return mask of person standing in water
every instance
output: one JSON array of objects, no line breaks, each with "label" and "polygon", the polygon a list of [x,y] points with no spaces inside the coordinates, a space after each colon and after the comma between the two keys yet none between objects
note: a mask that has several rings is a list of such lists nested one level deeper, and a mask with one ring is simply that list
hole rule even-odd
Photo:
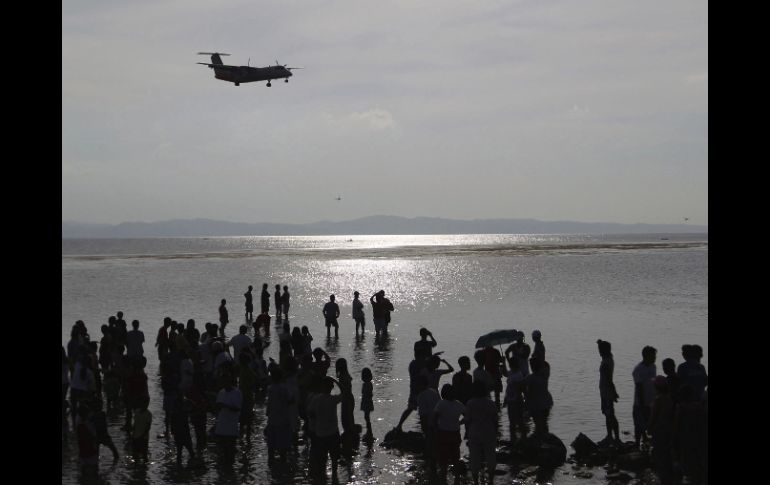
[{"label": "person standing in water", "polygon": [[370,297],[370,304],[372,305],[373,317],[375,328],[375,336],[379,337],[381,333],[386,335],[387,331],[387,327],[391,319],[390,316],[390,312],[395,310],[389,299],[385,298],[385,290],[381,290]]},{"label": "person standing in water", "polygon": [[373,382],[372,384],[373,376],[371,370],[366,366],[362,371],[362,379],[361,410],[363,411],[367,429],[365,436],[369,438],[373,437],[370,418],[370,413],[374,410],[373,399]]},{"label": "person standing in water", "polygon": [[359,326],[360,324],[362,336],[364,333],[365,323],[364,304],[360,301],[359,296],[360,295],[358,291],[354,291],[354,298],[352,304],[352,316],[355,322],[356,328],[356,335],[358,335]]},{"label": "person standing in water", "polygon": [[288,286],[284,284],[283,290],[284,292],[281,301],[281,305],[285,320],[288,320],[288,317],[290,305],[290,294],[288,290]]},{"label": "person standing in water", "polygon": [[244,293],[245,300],[245,316],[248,322],[253,319],[253,301],[252,292],[253,288],[250,284],[246,293]]},{"label": "person standing in water", "polygon": [[330,331],[332,326],[334,326],[335,332],[335,338],[338,337],[338,331],[339,325],[337,320],[340,314],[340,310],[338,305],[335,301],[335,295],[331,294],[329,298],[329,302],[324,305],[322,312],[325,318],[325,323],[327,330],[327,337],[330,337]]},{"label": "person standing in water", "polygon": [[226,299],[222,299],[219,309],[219,315],[220,327],[219,329],[220,335],[224,336],[224,332],[225,326],[229,323],[229,319],[228,312],[226,306]]},{"label": "person standing in water", "polygon": [[269,314],[270,302],[270,295],[267,289],[269,284],[264,283],[262,288],[261,297],[261,313],[265,314]]},{"label": "person standing in water", "polygon": [[281,288],[279,284],[276,284],[275,287],[274,298],[274,302],[276,318],[280,320],[282,313],[282,301]]},{"label": "person standing in water", "polygon": [[652,403],[655,397],[655,393],[653,381],[657,374],[655,362],[657,353],[656,349],[650,346],[645,346],[642,351],[643,360],[633,370],[632,375],[635,386],[633,413],[635,443],[638,449],[642,440],[647,441],[647,437],[646,430],[650,417]]},{"label": "person standing in water", "polygon": [[614,409],[614,403],[618,401],[618,395],[613,381],[614,363],[610,342],[600,340],[597,341],[599,353],[602,358],[599,371],[600,375],[599,383],[601,406],[601,412],[605,415],[605,419],[607,434],[604,441],[608,442],[613,441],[619,444],[619,426]]}]

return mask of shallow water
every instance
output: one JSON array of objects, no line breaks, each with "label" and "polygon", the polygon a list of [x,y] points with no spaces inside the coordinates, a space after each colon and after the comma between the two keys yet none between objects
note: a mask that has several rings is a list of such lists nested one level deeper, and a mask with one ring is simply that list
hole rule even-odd
[{"label": "shallow water", "polygon": [[[375,375],[373,425],[375,437],[380,438],[397,423],[408,397],[408,365],[421,325],[432,330],[445,357],[456,369],[459,355],[472,356],[477,336],[498,328],[515,328],[530,332],[540,328],[552,370],[550,389],[555,401],[549,427],[568,445],[580,431],[597,441],[604,436],[604,419],[599,410],[597,337],[614,343],[615,380],[621,400],[615,406],[622,431],[632,429],[631,413],[633,386],[630,375],[645,344],[658,348],[658,363],[667,356],[681,362],[680,347],[685,343],[703,345],[708,366],[708,258],[707,235],[554,236],[466,235],[462,236],[361,236],[205,238],[126,240],[62,240],[62,342],[65,346],[74,320],[84,319],[93,339],[100,336],[99,326],[121,309],[127,321],[138,319],[145,334],[153,422],[149,464],[133,463],[126,455],[122,413],[109,413],[110,433],[123,456],[114,466],[109,451],[102,448],[100,474],[108,483],[307,483],[305,446],[300,446],[290,466],[268,468],[263,435],[264,405],[257,405],[255,422],[258,432],[238,445],[239,459],[230,471],[216,467],[217,449],[210,447],[199,462],[177,469],[172,441],[154,438],[163,428],[162,400],[154,341],[164,315],[183,322],[192,317],[200,329],[206,321],[217,321],[219,300],[226,297],[231,318],[228,334],[235,332],[243,307],[243,292],[253,284],[257,301],[261,283],[289,285],[291,296],[291,326],[309,326],[316,346],[323,346],[332,358],[346,357],[353,376],[357,410],[360,402],[360,370],[368,365]],[[377,440],[369,450],[363,442],[352,462],[340,468],[339,481],[352,483],[420,483],[423,471],[414,455],[382,449]],[[361,291],[363,299],[383,288],[396,307],[388,341],[374,344],[370,307],[367,303],[367,335],[357,341],[350,313],[353,290]],[[326,340],[321,309],[331,292],[341,305],[340,339]],[[62,483],[77,483],[77,450],[73,436],[68,447],[63,447]],[[589,483],[573,477],[569,466],[554,471],[552,483]],[[273,321],[272,343],[265,354],[277,358],[277,329]],[[419,428],[413,414],[403,428]],[[495,483],[512,483],[513,475],[500,476]],[[356,411],[356,422],[363,424],[363,413]],[[594,469],[595,477],[604,478],[603,469]]]}]

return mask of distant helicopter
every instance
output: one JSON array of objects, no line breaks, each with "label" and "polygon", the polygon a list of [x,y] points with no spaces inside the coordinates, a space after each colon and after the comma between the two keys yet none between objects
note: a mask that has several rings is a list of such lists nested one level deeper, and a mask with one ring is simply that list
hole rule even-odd
[{"label": "distant helicopter", "polygon": [[267,80],[266,87],[271,87],[271,80],[285,78],[285,83],[293,75],[291,71],[295,69],[303,69],[299,67],[290,67],[279,65],[277,60],[275,66],[259,67],[224,65],[220,56],[228,56],[231,54],[211,52],[199,52],[198,55],[211,55],[211,64],[199,62],[198,64],[206,65],[214,70],[216,79],[232,82],[237,86],[243,83]]},{"label": "distant helicopter", "polygon": [[337,196],[335,199],[335,200],[340,201],[342,200],[341,196]]}]

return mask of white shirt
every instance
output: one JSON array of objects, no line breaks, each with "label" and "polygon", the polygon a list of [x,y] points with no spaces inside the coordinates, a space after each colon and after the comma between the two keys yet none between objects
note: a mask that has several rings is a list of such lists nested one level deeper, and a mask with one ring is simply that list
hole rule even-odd
[{"label": "white shirt", "polygon": [[220,390],[217,396],[216,404],[224,404],[237,407],[239,410],[233,410],[225,407],[221,408],[218,414],[215,429],[215,434],[222,436],[238,436],[238,428],[240,413],[240,409],[243,400],[241,391],[234,387],[229,392],[225,389]]},{"label": "white shirt", "polygon": [[242,350],[246,348],[252,344],[251,338],[244,334],[239,334],[232,337],[228,343],[228,345],[233,347],[233,355],[235,362],[239,362],[239,357]]}]

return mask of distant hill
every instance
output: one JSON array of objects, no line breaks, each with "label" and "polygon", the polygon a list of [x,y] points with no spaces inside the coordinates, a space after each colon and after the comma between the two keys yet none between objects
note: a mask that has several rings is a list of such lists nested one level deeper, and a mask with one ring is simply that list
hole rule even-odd
[{"label": "distant hill", "polygon": [[416,234],[622,234],[645,233],[708,233],[708,226],[673,224],[641,224],[589,223],[566,221],[542,221],[530,219],[487,219],[461,220],[427,217],[410,218],[378,215],[340,222],[323,221],[305,224],[259,223],[239,223],[206,219],[173,220],[154,222],[125,222],[117,225],[70,222],[62,222],[62,238],[130,238],[277,235],[366,235],[389,234],[393,235]]}]

